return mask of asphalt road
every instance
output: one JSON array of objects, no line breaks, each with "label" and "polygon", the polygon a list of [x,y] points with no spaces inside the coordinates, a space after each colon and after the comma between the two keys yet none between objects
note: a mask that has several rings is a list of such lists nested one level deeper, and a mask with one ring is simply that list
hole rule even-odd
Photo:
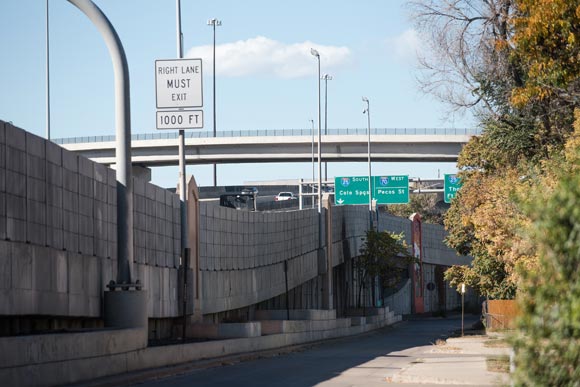
[{"label": "asphalt road", "polygon": [[[206,369],[192,371],[186,374],[143,383],[138,386],[152,387],[169,386],[177,387],[194,386],[230,387],[290,386],[295,387],[317,386],[332,387],[385,385],[386,378],[393,375],[416,360],[409,348],[432,344],[439,338],[445,337],[452,331],[461,329],[461,321],[459,317],[445,319],[433,318],[408,321],[367,334],[323,343],[294,352]],[[466,316],[466,327],[477,321],[477,316]],[[398,354],[402,350],[408,350],[403,354]]]}]

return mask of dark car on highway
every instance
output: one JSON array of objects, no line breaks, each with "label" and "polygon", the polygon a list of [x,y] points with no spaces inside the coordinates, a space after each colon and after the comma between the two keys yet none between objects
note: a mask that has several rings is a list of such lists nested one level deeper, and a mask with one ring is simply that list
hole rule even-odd
[{"label": "dark car on highway", "polygon": [[252,195],[258,195],[258,191],[257,187],[246,187],[241,190],[241,194]]}]

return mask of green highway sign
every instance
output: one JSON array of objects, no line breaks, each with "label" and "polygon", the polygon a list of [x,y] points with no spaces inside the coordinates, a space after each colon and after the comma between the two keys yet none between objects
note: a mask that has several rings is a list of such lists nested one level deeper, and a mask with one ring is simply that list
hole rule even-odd
[{"label": "green highway sign", "polygon": [[368,176],[363,177],[352,176],[354,177],[335,177],[335,204],[339,205],[352,204],[369,204],[369,191]]},{"label": "green highway sign", "polygon": [[405,204],[409,202],[409,183],[407,175],[398,175],[396,176],[373,176],[373,199],[377,199],[377,204]]},{"label": "green highway sign", "polygon": [[456,196],[457,191],[461,188],[461,180],[454,174],[444,174],[444,199],[445,203],[451,203],[452,199]]},{"label": "green highway sign", "polygon": [[[404,175],[396,176],[371,176],[373,197],[377,202],[377,204],[403,204],[409,202],[409,193],[408,176]],[[369,204],[369,197],[368,176],[351,176],[349,177],[335,177],[335,205]]]}]

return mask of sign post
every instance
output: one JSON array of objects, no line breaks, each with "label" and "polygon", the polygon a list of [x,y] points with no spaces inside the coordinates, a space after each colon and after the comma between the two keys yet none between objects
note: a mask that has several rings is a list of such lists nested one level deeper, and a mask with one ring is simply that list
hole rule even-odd
[{"label": "sign post", "polygon": [[461,187],[462,186],[461,179],[454,174],[444,174],[444,199],[445,203],[451,203],[452,199],[454,198]]}]

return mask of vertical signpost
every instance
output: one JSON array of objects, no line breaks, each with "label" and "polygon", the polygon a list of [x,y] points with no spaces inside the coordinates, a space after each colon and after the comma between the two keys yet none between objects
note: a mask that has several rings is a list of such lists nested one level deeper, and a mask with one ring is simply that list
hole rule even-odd
[{"label": "vertical signpost", "polygon": [[445,203],[451,203],[452,199],[454,198],[461,187],[462,186],[461,179],[454,174],[444,174],[444,199]]},{"label": "vertical signpost", "polygon": [[178,46],[178,53],[179,59],[155,60],[156,106],[158,110],[156,114],[156,129],[179,129],[179,160],[180,176],[179,180],[180,190],[181,244],[183,275],[183,338],[185,338],[187,307],[187,274],[189,251],[187,222],[186,193],[186,167],[184,129],[192,129],[203,128],[203,111],[191,109],[203,107],[202,76],[202,59],[181,59],[182,55],[180,9],[180,0],[177,2]]}]

